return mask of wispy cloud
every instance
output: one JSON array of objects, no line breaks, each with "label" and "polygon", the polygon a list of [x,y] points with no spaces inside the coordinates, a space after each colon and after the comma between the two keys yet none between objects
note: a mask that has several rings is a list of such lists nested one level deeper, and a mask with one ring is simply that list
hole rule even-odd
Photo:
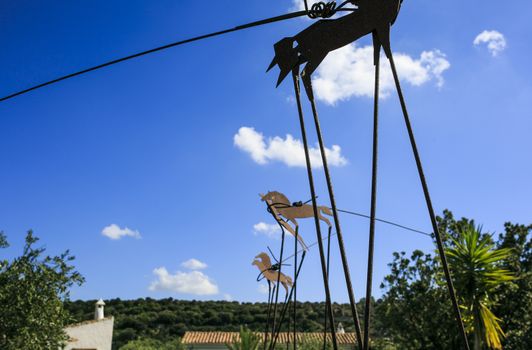
[{"label": "wispy cloud", "polygon": [[132,237],[138,239],[142,238],[141,237],[140,232],[136,230],[132,230],[126,227],[125,228],[121,228],[117,225],[116,224],[112,224],[102,229],[101,234],[113,240],[118,240],[124,237]]},{"label": "wispy cloud", "polygon": [[160,267],[153,270],[153,274],[156,276],[156,280],[151,283],[149,287],[149,291],[168,291],[183,294],[188,294],[201,296],[206,295],[214,295],[219,293],[219,287],[206,275],[199,271],[194,271],[186,272],[178,271],[174,274],[169,273],[165,267]]},{"label": "wispy cloud", "polygon": [[[347,100],[353,97],[373,97],[374,91],[374,73],[373,50],[372,46],[359,47],[355,44],[351,44],[335,51],[331,52],[320,66],[313,80],[317,98],[332,106],[339,101]],[[395,53],[394,58],[400,79],[413,86],[421,86],[433,80],[439,88],[444,85],[443,73],[450,68],[450,63],[442,52],[438,50],[423,51],[418,58],[402,53]],[[388,97],[393,90],[395,85],[388,60],[383,56],[381,63],[380,93],[382,98]]]},{"label": "wispy cloud", "polygon": [[207,268],[208,266],[207,264],[199,260],[192,258],[182,263],[181,264],[182,267],[192,270],[201,270]]},{"label": "wispy cloud", "polygon": [[485,44],[488,50],[494,57],[506,49],[507,43],[505,36],[501,33],[495,30],[485,30],[477,35],[473,42],[474,45],[477,46]]},{"label": "wispy cloud", "polygon": [[268,286],[262,283],[258,285],[257,291],[261,294],[265,294],[267,295],[269,291]]},{"label": "wispy cloud", "polygon": [[279,238],[281,233],[281,231],[280,227],[276,224],[270,224],[262,222],[259,222],[253,226],[253,231],[255,235],[264,235],[270,238]]},{"label": "wispy cloud", "polygon": [[[277,136],[271,138],[265,139],[264,135],[251,127],[241,127],[233,139],[234,145],[243,151],[249,154],[252,159],[257,163],[263,165],[272,162],[280,162],[290,167],[305,167],[306,164],[303,145],[301,141],[288,134],[284,138]],[[347,159],[342,156],[340,146],[334,145],[330,148],[325,149],[328,162],[330,166],[342,166],[347,164]],[[322,167],[321,154],[318,147],[311,147],[309,151],[312,166],[316,168]]]},{"label": "wispy cloud", "polygon": [[[300,11],[305,10],[304,1],[302,0],[292,0],[292,5],[290,9],[290,11]],[[310,9],[313,4],[325,0],[309,0],[307,2]]]}]

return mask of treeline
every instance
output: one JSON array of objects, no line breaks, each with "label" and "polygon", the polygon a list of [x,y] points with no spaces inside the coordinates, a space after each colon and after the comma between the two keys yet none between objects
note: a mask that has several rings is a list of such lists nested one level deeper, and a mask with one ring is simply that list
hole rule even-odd
[{"label": "treeline", "polygon": [[[239,331],[242,324],[253,330],[260,331],[264,330],[267,316],[267,303],[245,303],[221,301],[193,301],[178,300],[170,298],[157,300],[150,298],[143,298],[135,300],[126,300],[116,299],[106,300],[105,315],[115,316],[115,324],[113,340],[116,349],[133,339],[142,338],[150,338],[164,341],[183,336],[186,331]],[[298,330],[306,332],[322,331],[325,314],[325,303],[298,302]],[[76,301],[66,303],[66,307],[72,315],[75,322],[92,319],[94,315],[94,304],[96,300]],[[349,325],[353,324],[349,304],[335,304],[333,306],[336,322],[342,322],[345,327],[346,331],[355,331]],[[357,304],[360,315],[363,315],[364,299]]]}]

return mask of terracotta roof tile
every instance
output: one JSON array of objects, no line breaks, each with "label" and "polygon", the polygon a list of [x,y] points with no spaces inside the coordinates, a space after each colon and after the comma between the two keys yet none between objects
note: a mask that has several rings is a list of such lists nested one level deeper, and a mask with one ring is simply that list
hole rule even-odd
[{"label": "terracotta roof tile", "polygon": [[[234,340],[238,341],[240,340],[240,336],[238,332],[207,332],[194,331],[190,332],[186,332],[182,340],[184,344],[218,344],[233,343]],[[345,333],[343,334],[337,334],[337,340],[339,345],[355,344],[356,340],[354,333]],[[323,340],[323,333],[319,332],[315,332],[313,333],[297,333],[297,340],[300,341],[303,339],[314,340]],[[293,342],[293,337],[292,333],[280,332],[277,343],[284,344],[288,342]],[[327,339],[331,342],[331,336],[329,332],[327,335]],[[263,340],[264,337],[264,333],[257,333]]]}]

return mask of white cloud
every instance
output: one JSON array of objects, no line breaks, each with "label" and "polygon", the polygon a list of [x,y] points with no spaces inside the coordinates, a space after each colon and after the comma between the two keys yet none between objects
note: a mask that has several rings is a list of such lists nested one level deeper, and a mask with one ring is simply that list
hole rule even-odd
[{"label": "white cloud", "polygon": [[473,42],[474,46],[478,46],[482,44],[487,44],[487,48],[494,57],[498,55],[500,52],[504,51],[507,45],[506,39],[504,35],[500,32],[493,30],[489,31],[485,30],[478,35],[477,35]]},{"label": "white cloud", "polygon": [[149,289],[151,291],[169,291],[182,294],[203,295],[214,295],[219,293],[218,286],[205,274],[199,271],[184,272],[178,271],[174,274],[170,274],[165,267],[160,267],[153,270],[153,274],[158,278],[150,284]]},{"label": "white cloud", "polygon": [[115,224],[111,224],[103,229],[101,233],[103,235],[113,240],[118,240],[122,238],[123,237],[132,237],[138,239],[142,238],[139,232],[139,231],[128,229],[130,228],[124,227],[126,228],[121,228],[117,225]]},{"label": "white cloud", "polygon": [[292,105],[295,105],[296,104],[296,100],[294,96],[292,95],[290,95],[286,97],[286,102]]},{"label": "white cloud", "polygon": [[196,259],[192,258],[182,263],[181,266],[188,269],[193,270],[201,270],[207,268],[208,266],[207,264]]},{"label": "white cloud", "polygon": [[266,284],[265,284],[262,283],[258,285],[258,289],[257,289],[260,294],[266,294],[266,296],[269,292],[269,290]]},{"label": "white cloud", "polygon": [[[339,101],[347,100],[353,97],[373,97],[374,91],[374,77],[373,46],[359,47],[355,44],[351,44],[330,53],[320,66],[313,80],[317,98],[332,106]],[[394,58],[400,79],[414,86],[420,86],[433,80],[439,88],[444,85],[443,72],[450,68],[450,64],[445,55],[440,50],[422,51],[418,59],[402,53],[395,53]],[[383,54],[381,60],[380,94],[382,98],[388,97],[395,88],[392,72],[388,61]]]},{"label": "white cloud", "polygon": [[[234,135],[234,145],[250,155],[255,162],[262,165],[275,161],[281,162],[290,167],[305,167],[306,165],[303,145],[301,141],[288,134],[285,139],[277,136],[266,140],[263,134],[250,127],[241,127],[236,135]],[[347,164],[347,160],[341,154],[341,147],[333,144],[332,148],[326,148],[325,150],[328,162],[330,166],[342,166]],[[321,155],[320,151],[318,147],[311,147],[309,150],[312,167],[318,168],[322,166]]]},{"label": "white cloud", "polygon": [[[290,9],[290,11],[300,11],[305,10],[304,1],[305,0],[292,0],[292,6]],[[307,0],[307,2],[310,10],[312,4],[325,0]]]},{"label": "white cloud", "polygon": [[257,235],[261,234],[266,236],[270,238],[279,238],[281,233],[281,230],[278,224],[268,224],[263,222],[259,222],[253,226],[253,230],[255,235]]},{"label": "white cloud", "polygon": [[224,295],[223,293],[223,298],[225,301],[229,301],[230,302],[234,300],[232,296],[232,295],[225,293]]}]

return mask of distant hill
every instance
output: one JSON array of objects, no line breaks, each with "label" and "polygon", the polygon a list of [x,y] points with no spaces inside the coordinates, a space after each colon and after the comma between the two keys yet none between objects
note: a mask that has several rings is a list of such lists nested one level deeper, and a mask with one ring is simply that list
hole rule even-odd
[{"label": "distant hill", "polygon": [[[165,341],[182,335],[187,331],[238,331],[241,325],[245,325],[253,330],[262,331],[266,323],[267,303],[245,303],[221,301],[192,301],[176,300],[171,298],[158,300],[149,298],[135,300],[122,300],[118,299],[106,300],[105,315],[115,316],[115,327],[113,341],[113,348],[117,349],[131,340],[140,337],[147,337]],[[303,302],[298,304],[298,331],[309,332],[322,331],[325,312],[325,303],[319,303]],[[93,318],[95,300],[87,301],[74,301],[66,303],[66,307],[73,316],[73,321],[77,322]],[[334,304],[333,308],[336,322],[342,322],[347,331],[354,331],[351,313],[349,304]],[[356,305],[361,318],[363,315],[363,299]]]}]

